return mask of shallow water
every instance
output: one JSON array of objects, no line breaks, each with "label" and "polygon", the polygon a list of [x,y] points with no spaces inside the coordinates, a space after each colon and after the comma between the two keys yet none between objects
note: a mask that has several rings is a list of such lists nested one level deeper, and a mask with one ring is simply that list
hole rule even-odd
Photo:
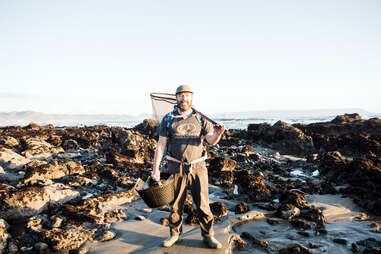
[{"label": "shallow water", "polygon": [[[243,232],[249,232],[255,237],[268,241],[270,245],[269,249],[265,250],[259,248],[255,248],[250,250],[236,250],[232,253],[278,253],[280,248],[285,247],[290,244],[299,243],[309,248],[312,243],[318,247],[312,250],[316,253],[353,253],[351,249],[351,243],[370,238],[374,238],[377,240],[381,240],[381,234],[371,232],[370,227],[371,221],[355,222],[357,221],[340,221],[326,225],[329,234],[316,236],[313,230],[306,230],[303,232],[308,232],[310,236],[306,237],[299,234],[300,230],[295,229],[287,221],[283,221],[273,227],[264,220],[259,221],[251,222],[239,227],[234,228],[234,231],[239,234]],[[346,245],[335,243],[333,240],[338,238],[348,240]]]}]

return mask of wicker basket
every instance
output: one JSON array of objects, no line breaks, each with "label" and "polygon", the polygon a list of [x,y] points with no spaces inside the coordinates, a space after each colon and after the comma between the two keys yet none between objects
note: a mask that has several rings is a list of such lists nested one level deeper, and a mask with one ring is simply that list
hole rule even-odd
[{"label": "wicker basket", "polygon": [[162,186],[153,186],[147,189],[140,190],[136,190],[140,196],[149,207],[153,208],[157,208],[166,205],[170,203],[174,200],[174,183],[173,179],[169,179],[171,180],[162,180]]}]

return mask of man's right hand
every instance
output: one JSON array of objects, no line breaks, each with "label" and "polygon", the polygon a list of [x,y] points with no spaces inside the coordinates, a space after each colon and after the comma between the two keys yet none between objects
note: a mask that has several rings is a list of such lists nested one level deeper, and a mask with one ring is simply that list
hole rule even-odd
[{"label": "man's right hand", "polygon": [[160,180],[160,170],[154,170],[151,176],[153,180],[159,182]]}]

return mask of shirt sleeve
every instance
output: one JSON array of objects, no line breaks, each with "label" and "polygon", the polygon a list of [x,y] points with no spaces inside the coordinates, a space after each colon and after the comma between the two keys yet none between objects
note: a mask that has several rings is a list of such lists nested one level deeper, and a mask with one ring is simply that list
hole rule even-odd
[{"label": "shirt sleeve", "polygon": [[203,122],[202,126],[203,124],[202,129],[202,135],[204,136],[208,134],[209,133],[213,132],[213,127],[214,125],[209,121],[203,117],[202,118]]},{"label": "shirt sleeve", "polygon": [[158,135],[161,136],[168,137],[167,119],[167,115],[165,115],[162,120],[159,126],[158,131]]}]

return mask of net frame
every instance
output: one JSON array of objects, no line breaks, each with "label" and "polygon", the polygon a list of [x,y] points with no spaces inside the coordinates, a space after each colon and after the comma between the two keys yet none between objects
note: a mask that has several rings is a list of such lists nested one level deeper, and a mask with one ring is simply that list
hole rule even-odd
[{"label": "net frame", "polygon": [[154,92],[150,94],[152,106],[152,117],[156,122],[160,123],[162,119],[165,115],[173,110],[174,105],[178,104],[177,103],[175,94],[163,93]]},{"label": "net frame", "polygon": [[[152,116],[155,121],[159,123],[160,123],[162,119],[165,115],[173,110],[174,105],[177,105],[176,94],[152,92],[154,93],[150,93],[151,100],[152,106]],[[193,111],[199,114],[214,124],[217,125],[218,123],[208,117],[199,111],[192,107]]]}]

